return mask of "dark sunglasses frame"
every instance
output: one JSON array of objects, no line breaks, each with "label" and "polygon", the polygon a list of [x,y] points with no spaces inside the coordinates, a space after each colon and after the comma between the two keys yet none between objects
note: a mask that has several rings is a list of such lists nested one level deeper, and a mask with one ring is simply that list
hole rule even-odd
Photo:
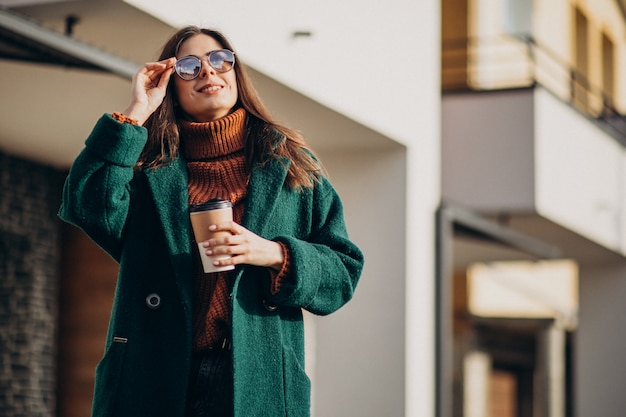
[{"label": "dark sunglasses frame", "polygon": [[[194,55],[189,55],[179,58],[175,65],[175,71],[181,79],[189,81],[198,77],[201,72],[202,64],[202,59],[206,57],[201,58]],[[206,56],[209,66],[219,73],[225,73],[233,69],[235,64],[235,52],[225,49],[213,50]],[[198,70],[191,74],[187,74],[182,71],[182,65],[190,60],[195,63],[195,67]],[[222,58],[225,54],[226,59],[219,59],[219,63],[223,64],[226,63],[231,64],[226,70],[215,61],[216,56]]]}]

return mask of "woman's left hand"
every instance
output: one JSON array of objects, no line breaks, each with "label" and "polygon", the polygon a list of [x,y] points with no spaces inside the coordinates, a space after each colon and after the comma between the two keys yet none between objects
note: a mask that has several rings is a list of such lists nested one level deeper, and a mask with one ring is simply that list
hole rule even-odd
[{"label": "woman's left hand", "polygon": [[227,255],[231,255],[230,258],[214,261],[214,265],[219,266],[246,264],[272,268],[279,271],[284,261],[282,248],[279,243],[265,239],[257,235],[240,225],[234,222],[228,222],[220,224],[209,226],[210,232],[227,232],[231,235],[214,238],[203,242],[203,246],[206,250],[206,254],[210,256]]}]

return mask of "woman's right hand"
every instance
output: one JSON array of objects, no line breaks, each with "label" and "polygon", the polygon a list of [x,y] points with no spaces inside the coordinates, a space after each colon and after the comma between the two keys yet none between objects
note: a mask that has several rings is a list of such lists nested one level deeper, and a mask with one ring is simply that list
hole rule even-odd
[{"label": "woman's right hand", "polygon": [[124,115],[136,120],[141,126],[148,118],[159,106],[162,102],[166,94],[167,87],[170,77],[174,71],[174,66],[176,62],[176,58],[172,57],[162,61],[147,63],[135,74],[132,81],[131,102],[124,112]]}]

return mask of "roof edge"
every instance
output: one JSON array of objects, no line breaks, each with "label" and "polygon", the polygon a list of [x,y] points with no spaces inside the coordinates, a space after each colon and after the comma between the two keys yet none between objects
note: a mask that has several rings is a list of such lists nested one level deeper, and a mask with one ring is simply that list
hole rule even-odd
[{"label": "roof edge", "polygon": [[51,49],[87,62],[105,71],[119,76],[126,79],[131,79],[140,67],[140,65],[126,59],[45,27],[34,21],[18,14],[0,5],[0,28],[9,31],[17,36],[25,38],[42,46]]}]

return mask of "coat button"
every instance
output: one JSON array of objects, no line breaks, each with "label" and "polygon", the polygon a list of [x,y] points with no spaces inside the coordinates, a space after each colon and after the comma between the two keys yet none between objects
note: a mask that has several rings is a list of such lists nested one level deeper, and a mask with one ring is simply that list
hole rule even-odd
[{"label": "coat button", "polygon": [[151,293],[153,294],[149,294],[146,298],[146,304],[149,308],[154,309],[155,309],[159,308],[161,303],[161,299],[159,295],[155,293]]},{"label": "coat button", "polygon": [[272,303],[267,301],[268,300],[263,299],[263,305],[266,310],[270,312],[274,312],[274,311],[278,310],[278,306]]}]

